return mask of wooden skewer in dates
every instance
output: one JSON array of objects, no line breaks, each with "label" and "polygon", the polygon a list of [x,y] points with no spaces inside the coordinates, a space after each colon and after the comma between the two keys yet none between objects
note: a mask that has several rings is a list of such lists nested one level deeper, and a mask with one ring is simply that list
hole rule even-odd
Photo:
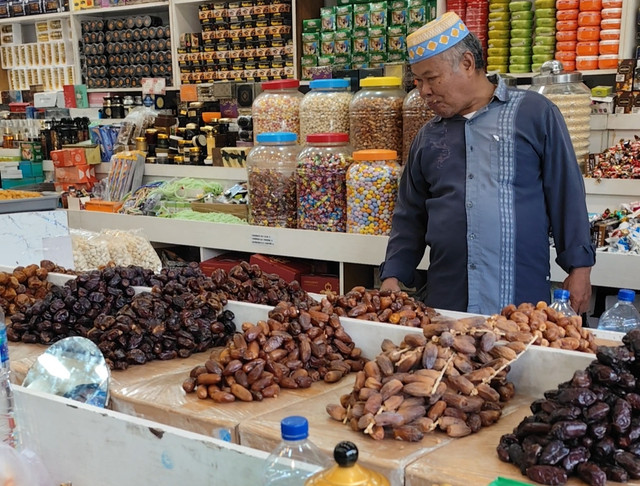
[{"label": "wooden skewer in dates", "polygon": [[497,343],[498,336],[483,317],[456,320],[443,318],[423,326],[424,334],[407,334],[399,347],[386,338],[382,344],[382,353],[357,373],[353,392],[342,396],[339,404],[330,404],[325,408],[331,417],[378,440],[389,438],[408,441],[420,441],[426,433],[439,429],[451,437],[464,437],[494,423],[500,418],[502,409],[515,393],[514,385],[506,380],[509,367],[534,339],[528,342],[515,341],[507,343]]}]

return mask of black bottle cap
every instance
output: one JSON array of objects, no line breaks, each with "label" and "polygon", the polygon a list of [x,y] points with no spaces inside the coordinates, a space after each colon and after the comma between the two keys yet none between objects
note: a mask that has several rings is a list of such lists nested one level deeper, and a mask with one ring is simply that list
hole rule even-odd
[{"label": "black bottle cap", "polygon": [[357,446],[353,443],[349,441],[343,441],[338,443],[334,449],[334,458],[340,467],[350,467],[354,465],[357,461],[358,457],[358,451]]}]

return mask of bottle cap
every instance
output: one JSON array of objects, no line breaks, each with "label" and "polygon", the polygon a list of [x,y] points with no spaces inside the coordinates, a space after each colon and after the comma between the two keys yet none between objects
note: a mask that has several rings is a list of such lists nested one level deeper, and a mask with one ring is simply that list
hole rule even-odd
[{"label": "bottle cap", "polygon": [[620,289],[618,293],[618,299],[622,301],[629,302],[633,302],[635,298],[635,291],[628,289]]},{"label": "bottle cap", "polygon": [[349,134],[345,133],[316,133],[307,135],[306,139],[307,143],[349,143]]},{"label": "bottle cap", "polygon": [[309,84],[309,88],[313,89],[341,88],[346,88],[350,86],[350,81],[346,79],[320,79],[316,80],[312,80]]},{"label": "bottle cap", "polygon": [[338,443],[334,449],[334,458],[340,467],[350,467],[354,465],[357,461],[358,457],[358,451],[357,446],[353,443],[349,441],[343,441]]},{"label": "bottle cap", "polygon": [[554,300],[565,300],[569,299],[570,293],[568,290],[562,289],[555,289],[553,295]]},{"label": "bottle cap", "polygon": [[292,416],[284,418],[281,422],[281,435],[283,440],[300,440],[308,438],[308,422],[306,418],[299,416]]}]

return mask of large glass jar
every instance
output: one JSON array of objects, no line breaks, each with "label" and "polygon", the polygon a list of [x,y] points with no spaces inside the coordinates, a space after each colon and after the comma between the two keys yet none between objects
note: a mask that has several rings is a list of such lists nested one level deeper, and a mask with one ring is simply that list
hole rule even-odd
[{"label": "large glass jar", "polygon": [[352,149],[349,143],[349,135],[345,133],[320,133],[307,135],[307,144],[298,157],[296,176],[296,185],[298,205],[297,218],[297,228],[304,229],[339,232],[346,232],[346,172],[352,161]]},{"label": "large glass jar", "polygon": [[360,80],[361,90],[356,93],[351,102],[349,111],[351,142],[354,150],[375,149],[384,149],[396,151],[402,161],[403,138],[402,131],[402,109],[405,93],[401,88],[401,79],[397,77],[370,77]]},{"label": "large glass jar", "polygon": [[297,210],[295,172],[297,158],[300,152],[300,147],[297,143],[297,134],[289,132],[263,133],[257,136],[258,145],[249,152],[246,163],[247,167],[249,200],[249,224],[263,226],[296,228]]},{"label": "large glass jar", "polygon": [[403,136],[402,165],[406,164],[408,158],[410,146],[420,129],[434,116],[434,112],[430,109],[426,101],[421,97],[418,89],[416,87],[408,93],[404,99],[402,111],[403,115]]},{"label": "large glass jar", "polygon": [[310,91],[304,96],[300,105],[300,139],[301,143],[305,142],[309,133],[349,133],[349,106],[353,96],[350,90],[350,82],[346,79],[321,79],[311,81],[309,85]]},{"label": "large glass jar", "polygon": [[397,152],[390,150],[362,150],[353,153],[353,162],[347,173],[347,232],[374,235],[389,235],[391,228],[392,217],[395,206],[401,169],[397,161]]},{"label": "large glass jar", "polygon": [[543,64],[539,75],[533,77],[530,89],[542,94],[556,104],[563,116],[567,126],[578,162],[584,171],[589,148],[591,101],[591,94],[589,89],[582,81],[582,74],[578,72],[567,73],[563,69],[562,63],[558,61],[548,61]]},{"label": "large glass jar", "polygon": [[300,124],[299,111],[300,103],[304,95],[299,90],[299,81],[291,79],[264,82],[260,85],[263,91],[254,99],[252,106],[252,114],[254,141],[257,141],[257,135],[261,133],[286,132],[295,133],[299,138]]}]

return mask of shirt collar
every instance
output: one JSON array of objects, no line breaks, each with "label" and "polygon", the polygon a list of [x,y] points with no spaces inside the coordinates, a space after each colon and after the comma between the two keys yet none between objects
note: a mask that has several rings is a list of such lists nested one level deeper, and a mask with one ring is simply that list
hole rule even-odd
[{"label": "shirt collar", "polygon": [[[506,84],[500,75],[496,75],[498,82],[493,95],[489,103],[490,104],[496,99],[502,102],[506,102],[509,100],[510,96],[508,88]],[[440,115],[436,115],[433,119],[433,123],[438,123],[443,120]],[[479,109],[476,113],[480,113],[486,110],[488,105],[484,107]],[[456,115],[453,117],[462,116],[460,115]]]}]

